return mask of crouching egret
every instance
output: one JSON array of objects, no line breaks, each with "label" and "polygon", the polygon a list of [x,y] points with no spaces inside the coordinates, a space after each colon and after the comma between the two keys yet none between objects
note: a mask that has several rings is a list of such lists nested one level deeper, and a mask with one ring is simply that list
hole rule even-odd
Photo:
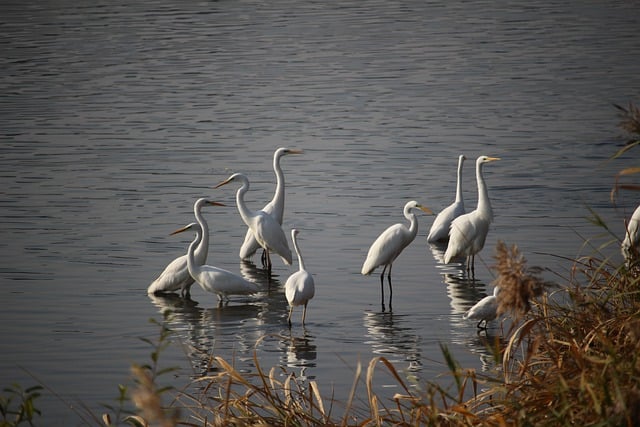
[{"label": "crouching egret", "polygon": [[213,293],[217,295],[220,303],[229,299],[227,295],[238,294],[252,294],[259,291],[259,286],[252,282],[246,280],[240,276],[229,271],[214,266],[197,263],[195,257],[195,248],[201,238],[202,231],[197,223],[191,223],[186,226],[175,231],[170,235],[174,235],[189,230],[194,230],[197,235],[189,247],[187,255],[187,262],[189,273],[195,280],[205,291]]},{"label": "crouching egret", "polygon": [[439,213],[436,217],[430,229],[427,239],[428,243],[443,242],[449,241],[449,232],[452,221],[459,216],[464,214],[465,212],[462,190],[462,173],[463,163],[466,158],[464,155],[460,155],[458,159],[456,194],[455,201]]},{"label": "crouching egret", "polygon": [[493,219],[491,206],[486,185],[482,173],[482,166],[487,163],[501,159],[495,157],[481,156],[476,159],[476,175],[478,190],[478,204],[476,209],[469,213],[459,216],[452,222],[450,232],[448,245],[445,253],[444,260],[445,264],[450,263],[455,257],[464,256],[467,258],[466,263],[467,271],[474,270],[475,255],[480,252],[484,245],[489,230],[489,226]]},{"label": "crouching egret", "polygon": [[[189,273],[187,263],[187,256],[186,254],[173,260],[164,270],[149,286],[147,290],[149,294],[158,294],[172,292],[180,290],[181,297],[189,297],[191,285],[195,282]],[[206,205],[221,206],[226,206],[220,203],[208,200],[205,198],[200,198],[194,204],[194,211],[195,217],[202,231],[201,233],[202,239],[195,245],[197,246],[194,252],[194,258],[197,264],[204,264],[208,255],[209,239],[209,234],[208,225],[201,212],[202,207]]]},{"label": "crouching egret", "polygon": [[382,300],[382,311],[385,311],[384,298],[384,274],[388,267],[389,293],[389,307],[391,311],[392,292],[391,277],[392,264],[404,249],[414,240],[418,230],[418,224],[416,214],[411,211],[414,209],[419,209],[428,214],[433,214],[430,209],[419,204],[415,201],[410,201],[405,204],[403,211],[403,216],[411,222],[409,227],[401,223],[394,224],[381,233],[370,247],[365,261],[362,267],[361,274],[366,275],[370,275],[378,266],[384,266],[380,276]]},{"label": "crouching egret", "polygon": [[[283,222],[285,199],[285,183],[284,174],[280,164],[281,158],[287,155],[303,154],[302,150],[286,148],[281,147],[274,152],[273,159],[273,169],[276,176],[276,188],[275,193],[272,199],[262,210],[262,211],[271,215],[281,226]],[[247,260],[253,256],[260,246],[250,228],[246,232],[244,241],[240,249],[239,255],[242,260]],[[262,261],[264,266],[266,266],[266,252],[263,251]]]},{"label": "crouching egret", "polygon": [[218,188],[233,181],[239,181],[241,185],[236,194],[236,202],[238,210],[245,224],[249,227],[259,244],[266,250],[267,256],[267,268],[271,270],[271,263],[269,255],[270,251],[276,252],[288,266],[292,264],[292,255],[288,245],[287,239],[281,226],[271,215],[261,211],[252,211],[245,204],[244,197],[250,186],[248,178],[243,173],[235,173],[214,188]]},{"label": "crouching egret", "polygon": [[[477,329],[486,329],[488,321],[491,321],[497,318],[497,314],[498,304],[497,297],[501,289],[497,286],[493,289],[493,295],[486,296],[469,309],[463,316],[463,319],[478,320]],[[484,327],[480,325],[484,322]]]},{"label": "crouching egret", "polygon": [[638,206],[632,215],[626,227],[625,236],[621,245],[621,251],[626,260],[629,261],[635,256],[637,256],[640,250],[640,206]]},{"label": "crouching egret", "polygon": [[292,229],[291,234],[293,245],[298,257],[299,266],[299,270],[291,275],[287,280],[285,284],[285,294],[290,307],[288,318],[289,327],[291,327],[291,319],[293,310],[295,306],[303,305],[302,324],[304,327],[308,302],[312,299],[315,293],[314,280],[312,275],[306,270],[303,258],[298,245],[297,238],[299,231],[296,229]]}]

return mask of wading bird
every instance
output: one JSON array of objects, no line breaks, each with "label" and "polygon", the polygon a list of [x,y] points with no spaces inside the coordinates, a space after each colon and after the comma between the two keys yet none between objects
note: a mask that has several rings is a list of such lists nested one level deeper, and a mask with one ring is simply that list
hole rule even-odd
[{"label": "wading bird", "polygon": [[640,250],[640,206],[638,206],[632,215],[627,224],[624,238],[621,246],[621,250],[623,255],[627,261],[631,260],[635,256],[637,256]]},{"label": "wading bird", "polygon": [[306,316],[307,304],[313,297],[315,293],[314,280],[312,275],[306,270],[301,252],[298,245],[297,238],[299,231],[296,229],[292,229],[291,234],[293,245],[298,257],[299,266],[299,270],[291,275],[287,280],[285,284],[285,295],[290,307],[288,318],[288,322],[290,329],[292,324],[291,319],[294,307],[303,305],[302,324],[304,327]]},{"label": "wading bird", "polygon": [[274,217],[267,213],[262,211],[252,211],[245,204],[244,197],[250,186],[248,178],[243,173],[235,173],[215,187],[216,189],[233,181],[239,181],[241,185],[236,194],[236,200],[237,208],[243,220],[252,232],[258,243],[266,250],[267,268],[271,270],[270,252],[272,251],[278,254],[288,266],[292,264],[292,254],[282,227]]},{"label": "wading bird", "polygon": [[[187,256],[186,254],[173,260],[155,280],[148,286],[148,294],[158,294],[179,291],[182,297],[189,297],[191,285],[195,282],[189,273],[187,265]],[[194,204],[194,212],[196,220],[201,228],[202,232],[201,234],[202,238],[197,244],[194,253],[194,257],[197,264],[204,264],[208,255],[209,241],[209,234],[208,225],[201,212],[202,207],[206,205],[224,206],[223,204],[211,201],[204,198],[199,198]]]},{"label": "wading bird", "polygon": [[[284,174],[280,165],[280,159],[287,155],[303,154],[302,150],[283,148],[279,148],[274,152],[273,159],[273,169],[276,176],[276,189],[273,198],[261,211],[268,213],[282,225],[283,221],[285,201],[285,183]],[[250,228],[246,232],[244,241],[240,249],[239,255],[242,260],[246,260],[252,257],[261,246],[257,241]],[[263,266],[267,267],[266,252],[263,249],[262,260]]]},{"label": "wading bird", "polygon": [[[488,321],[491,321],[497,318],[497,314],[498,304],[497,297],[501,289],[497,286],[493,289],[493,295],[486,296],[478,302],[463,315],[463,319],[478,320],[477,329],[486,329]],[[484,327],[480,325],[484,322]]]},{"label": "wading bird", "polygon": [[462,175],[463,163],[466,158],[464,155],[460,155],[458,159],[456,192],[455,201],[439,213],[436,217],[430,229],[427,239],[428,243],[445,242],[449,240],[449,232],[452,221],[459,216],[465,213],[462,191]]},{"label": "wading bird", "polygon": [[220,304],[229,299],[228,296],[234,294],[252,294],[259,291],[259,286],[252,282],[246,280],[240,276],[229,271],[214,266],[198,263],[195,258],[195,248],[201,238],[202,231],[197,223],[191,223],[186,226],[175,231],[170,235],[174,235],[189,230],[194,230],[197,235],[189,247],[187,255],[187,262],[189,273],[195,280],[205,291],[217,294]]},{"label": "wading bird", "polygon": [[414,209],[419,209],[428,214],[433,214],[430,209],[419,204],[415,201],[410,201],[405,204],[403,211],[404,217],[410,221],[410,226],[400,223],[395,224],[387,228],[374,242],[369,249],[367,257],[362,267],[361,274],[366,275],[370,275],[378,266],[385,266],[380,275],[382,300],[382,311],[385,311],[384,296],[384,274],[388,267],[389,297],[389,307],[391,311],[392,292],[391,275],[392,264],[404,249],[414,240],[418,230],[418,224],[416,215],[411,211]]},{"label": "wading bird", "polygon": [[466,257],[466,267],[467,271],[474,271],[475,255],[480,252],[484,245],[489,230],[489,226],[493,219],[491,206],[486,185],[483,177],[482,170],[483,164],[501,159],[495,157],[481,156],[476,159],[476,175],[478,191],[478,203],[477,207],[474,211],[460,216],[452,222],[450,231],[448,244],[444,259],[445,264],[450,263],[455,257],[462,256]]}]

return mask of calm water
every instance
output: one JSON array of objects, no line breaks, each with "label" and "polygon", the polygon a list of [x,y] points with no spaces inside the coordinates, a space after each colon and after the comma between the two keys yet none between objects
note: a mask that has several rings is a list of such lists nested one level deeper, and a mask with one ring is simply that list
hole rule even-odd
[{"label": "calm water", "polygon": [[[161,365],[182,368],[163,380],[179,387],[206,372],[209,355],[221,355],[245,372],[254,372],[254,350],[264,368],[280,366],[319,383],[323,395],[347,396],[358,361],[366,365],[373,355],[385,355],[417,387],[445,371],[438,345],[447,343],[463,366],[492,369],[475,325],[460,319],[464,310],[490,291],[495,241],[518,244],[531,264],[551,267],[550,277],[568,276],[569,264],[559,258],[593,253],[593,247],[613,239],[588,223],[589,207],[605,218],[619,238],[624,220],[638,204],[638,194],[623,192],[616,207],[608,200],[616,171],[637,163],[637,153],[606,163],[622,141],[613,103],[639,102],[640,7],[632,1],[483,2],[367,1],[313,2],[277,1],[159,2],[4,2],[0,9],[2,64],[0,113],[1,239],[0,384],[32,385],[35,376],[60,397],[47,392],[39,404],[50,425],[80,425],[84,421],[60,400],[101,413],[101,403],[114,403],[118,383],[129,383],[129,365],[148,362],[150,349],[140,338],[155,338],[164,312],[174,313],[167,324],[176,331],[174,344],[162,354]],[[369,245],[386,226],[402,221],[403,203],[414,198],[437,211],[453,201],[456,159],[461,152],[473,159],[484,153],[503,159],[484,168],[496,217],[471,283],[455,264],[444,267],[424,239],[434,217],[420,216],[420,235],[395,263],[393,312],[380,312],[379,279],[358,274]],[[300,327],[301,310],[296,310],[291,336],[286,325],[287,306],[281,286],[293,270],[276,259],[272,282],[252,264],[240,264],[237,253],[245,231],[234,205],[235,186],[212,189],[232,172],[244,171],[253,183],[246,202],[257,210],[274,194],[271,154],[279,145],[304,149],[306,154],[283,159],[287,182],[286,229],[301,228],[300,246],[316,281],[316,296],[309,305],[306,331]],[[238,298],[219,309],[215,298],[194,285],[191,303],[174,298],[148,298],[145,289],[170,260],[184,252],[192,236],[167,234],[192,220],[192,202],[205,195],[229,205],[205,210],[213,233],[208,262],[253,277],[265,290],[256,298]],[[464,169],[464,195],[469,211],[477,202],[472,159]],[[375,379],[381,393],[392,394],[399,390],[381,368]],[[604,249],[617,257],[617,247]],[[595,237],[592,247],[582,240]]]}]

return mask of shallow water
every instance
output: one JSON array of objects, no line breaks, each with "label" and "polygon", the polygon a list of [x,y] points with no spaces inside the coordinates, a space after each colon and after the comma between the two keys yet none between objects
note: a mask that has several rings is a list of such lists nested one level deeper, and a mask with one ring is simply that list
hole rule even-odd
[{"label": "shallow water", "polygon": [[[255,372],[254,350],[263,367],[282,366],[319,383],[323,395],[344,398],[351,388],[358,360],[366,366],[373,355],[387,356],[416,388],[446,371],[439,344],[447,344],[462,365],[490,370],[492,364],[474,324],[460,319],[466,308],[491,291],[493,255],[497,240],[518,245],[531,265],[550,267],[549,277],[567,277],[570,264],[561,258],[593,253],[599,245],[623,236],[623,221],[637,205],[637,194],[623,191],[615,206],[608,198],[618,170],[635,164],[636,152],[607,163],[623,140],[613,103],[638,102],[640,82],[637,71],[639,12],[633,2],[509,2],[499,6],[489,2],[283,2],[123,2],[2,4],[0,20],[4,36],[0,110],[2,203],[1,329],[0,374],[2,384],[43,382],[60,397],[48,393],[39,400],[48,422],[60,425],[81,424],[79,415],[59,400],[101,413],[100,403],[114,403],[118,383],[127,383],[130,364],[148,362],[151,348],[139,338],[155,338],[165,310],[174,314],[166,323],[176,331],[174,344],[162,353],[161,364],[182,368],[164,381],[179,387],[207,372],[210,355],[223,356],[245,372]],[[437,211],[454,201],[456,158],[466,153],[464,193],[467,210],[477,203],[472,160],[482,153],[503,158],[484,168],[495,216],[485,248],[477,260],[475,281],[469,282],[457,264],[443,266],[425,238],[433,217],[419,215],[420,234],[393,265],[393,312],[381,312],[379,277],[359,275],[369,245],[386,226],[402,221],[402,205],[413,198]],[[304,149],[305,154],[282,159],[288,185],[284,229],[301,228],[300,246],[316,282],[316,295],[309,305],[306,330],[300,326],[301,310],[295,310],[291,336],[286,324],[287,306],[281,286],[294,269],[275,259],[272,279],[236,256],[246,230],[234,206],[235,185],[212,188],[236,170],[248,174],[252,184],[246,201],[253,210],[262,207],[274,193],[271,153],[280,145]],[[174,298],[148,298],[145,289],[170,260],[184,253],[192,236],[167,234],[192,221],[192,202],[205,195],[228,205],[204,211],[213,233],[208,262],[253,277],[264,289],[257,298],[236,298],[220,309],[215,297],[193,286],[193,303]],[[401,391],[382,369],[375,379],[382,394]],[[614,237],[586,221],[592,209],[609,223]],[[603,249],[618,258],[616,244]],[[500,334],[495,323],[487,334]]]}]

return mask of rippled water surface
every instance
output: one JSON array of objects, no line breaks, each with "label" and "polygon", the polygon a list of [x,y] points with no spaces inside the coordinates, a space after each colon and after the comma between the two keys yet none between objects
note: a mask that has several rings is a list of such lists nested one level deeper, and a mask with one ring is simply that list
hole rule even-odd
[{"label": "rippled water surface", "polygon": [[[3,34],[0,114],[1,240],[0,378],[2,385],[35,383],[32,375],[51,389],[39,402],[48,422],[59,425],[81,425],[81,417],[60,400],[101,414],[101,403],[114,404],[118,383],[129,383],[129,365],[148,362],[151,349],[140,338],[156,339],[164,312],[172,313],[166,324],[176,331],[172,345],[162,354],[161,365],[181,368],[164,380],[178,388],[207,372],[211,354],[231,360],[244,372],[255,372],[254,351],[263,367],[280,366],[319,383],[322,394],[344,400],[351,386],[358,361],[367,364],[373,355],[385,355],[412,384],[420,385],[446,371],[439,345],[446,344],[464,367],[493,368],[474,324],[460,319],[463,311],[491,290],[493,256],[497,240],[518,244],[530,264],[550,267],[552,277],[568,275],[569,263],[561,258],[592,253],[593,247],[613,239],[585,220],[591,208],[608,222],[614,235],[621,238],[623,221],[638,204],[637,195],[623,191],[615,207],[608,198],[618,170],[636,164],[637,152],[607,163],[623,141],[613,103],[639,102],[640,8],[633,1],[483,2],[367,1],[316,2],[286,1],[159,2],[5,2],[0,8],[0,26]],[[475,282],[468,279],[457,264],[441,265],[439,249],[428,246],[425,237],[433,217],[419,215],[420,234],[393,265],[393,311],[381,312],[379,277],[359,275],[368,247],[384,228],[403,219],[402,206],[413,198],[437,211],[454,201],[456,158],[463,152],[469,159],[464,168],[464,195],[468,211],[477,203],[472,159],[484,153],[503,159],[484,168],[496,219],[477,262]],[[316,295],[309,305],[306,329],[300,326],[301,309],[295,311],[292,332],[286,326],[287,304],[281,287],[294,269],[275,259],[272,280],[252,263],[241,264],[237,254],[246,230],[235,208],[235,185],[212,189],[233,172],[244,172],[252,179],[247,204],[260,209],[274,194],[271,154],[279,145],[303,149],[305,154],[282,159],[288,186],[284,227],[301,229],[300,246],[316,282]],[[184,253],[192,236],[168,234],[193,220],[192,203],[204,195],[228,205],[205,209],[212,236],[208,262],[252,278],[264,289],[256,298],[233,298],[228,306],[218,308],[216,298],[194,285],[191,302],[173,297],[147,297],[146,288],[171,259]],[[396,382],[381,371],[375,379],[382,394],[399,392]],[[584,245],[583,238],[594,238],[594,245]],[[501,333],[493,324],[488,336]]]}]

